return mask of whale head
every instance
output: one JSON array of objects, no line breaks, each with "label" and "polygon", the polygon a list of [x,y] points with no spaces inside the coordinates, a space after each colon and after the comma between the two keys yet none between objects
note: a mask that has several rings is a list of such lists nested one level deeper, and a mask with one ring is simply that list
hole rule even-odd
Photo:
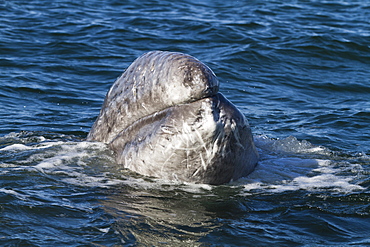
[{"label": "whale head", "polygon": [[104,142],[114,151],[117,163],[140,174],[164,179],[198,183],[223,184],[247,175],[253,171],[258,161],[258,156],[249,125],[243,114],[219,92],[219,81],[211,69],[194,57],[182,53],[158,51],[154,51],[145,54],[136,59],[116,81],[109,90],[107,94],[99,115],[88,135],[87,140]]}]

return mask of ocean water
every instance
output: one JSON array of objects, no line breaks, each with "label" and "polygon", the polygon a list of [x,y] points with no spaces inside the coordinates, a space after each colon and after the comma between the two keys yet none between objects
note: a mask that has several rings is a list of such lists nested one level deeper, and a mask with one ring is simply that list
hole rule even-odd
[{"label": "ocean water", "polygon": [[[20,0],[0,1],[0,246],[305,246],[370,246],[370,234],[370,1],[320,0],[301,1],[191,1],[124,1]],[[249,121],[261,157],[257,169],[247,177],[223,186],[181,184],[139,176],[116,166],[112,152],[103,144],[84,141],[98,114],[106,93],[115,80],[136,57],[151,50],[163,50],[183,52],[195,56],[213,70],[221,82],[220,91],[241,110]]]}]

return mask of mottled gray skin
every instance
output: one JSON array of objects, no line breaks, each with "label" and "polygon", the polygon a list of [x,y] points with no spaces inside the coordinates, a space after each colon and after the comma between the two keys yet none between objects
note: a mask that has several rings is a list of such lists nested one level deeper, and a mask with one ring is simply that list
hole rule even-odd
[{"label": "mottled gray skin", "polygon": [[108,144],[115,153],[117,162],[126,168],[144,175],[156,177],[164,179],[198,183],[223,184],[247,175],[253,171],[258,161],[258,154],[255,147],[252,134],[247,121],[242,113],[218,91],[219,87],[218,79],[208,67],[192,56],[180,53],[156,51],[147,53],[136,59],[113,85],[107,95],[100,113],[89,134],[87,139],[91,141],[100,141]]},{"label": "mottled gray skin", "polygon": [[193,57],[184,54],[167,52],[154,51],[145,54],[135,60],[112,86],[107,94],[100,113],[89,134],[88,139],[101,141],[109,144],[120,132],[142,117],[150,115],[175,105],[192,102],[207,97],[214,95],[218,92],[219,84],[218,80],[214,74],[209,68]]}]

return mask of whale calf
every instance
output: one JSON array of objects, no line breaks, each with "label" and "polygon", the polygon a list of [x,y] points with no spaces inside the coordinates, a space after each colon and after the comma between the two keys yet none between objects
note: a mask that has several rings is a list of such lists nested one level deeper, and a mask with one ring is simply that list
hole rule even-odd
[{"label": "whale calf", "polygon": [[243,114],[219,92],[219,81],[211,69],[195,58],[184,53],[161,51],[153,51],[144,54],[135,60],[115,82],[109,90],[106,96],[100,112],[87,137],[87,141],[98,141],[106,143],[114,151],[117,163],[129,169],[142,175],[183,182],[202,183],[218,185],[223,184],[247,175],[253,171],[258,162],[258,153],[255,147],[250,127]]}]

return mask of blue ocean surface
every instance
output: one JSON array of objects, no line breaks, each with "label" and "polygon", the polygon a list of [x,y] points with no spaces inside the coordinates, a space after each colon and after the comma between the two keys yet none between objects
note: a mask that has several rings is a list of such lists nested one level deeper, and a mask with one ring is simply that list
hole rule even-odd
[{"label": "blue ocean surface", "polygon": [[[144,1],[0,0],[0,246],[370,246],[370,1],[319,0],[259,1],[195,1],[191,0],[179,1],[156,0]],[[192,55],[209,66],[220,79],[220,91],[239,108],[250,122],[261,160],[255,171],[247,177],[222,186],[176,183],[140,176],[115,165],[113,154],[104,144],[84,141],[98,114],[108,89],[135,58],[151,50],[177,51]]]}]

